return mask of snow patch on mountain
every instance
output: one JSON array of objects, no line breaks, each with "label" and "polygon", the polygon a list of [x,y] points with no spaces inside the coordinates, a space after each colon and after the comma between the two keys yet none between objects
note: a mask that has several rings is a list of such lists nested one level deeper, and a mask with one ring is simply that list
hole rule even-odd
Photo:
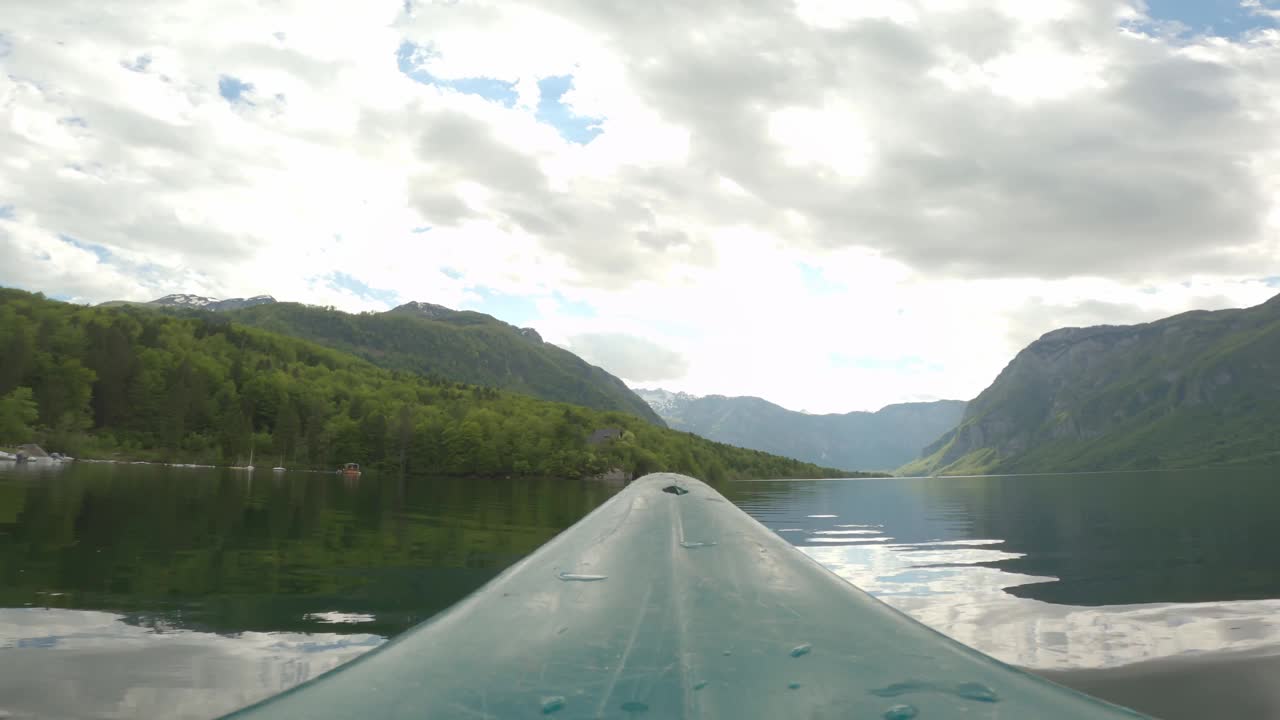
[{"label": "snow patch on mountain", "polygon": [[218,302],[216,299],[212,298],[189,294],[171,294],[150,302],[151,304],[164,305],[181,305],[195,307],[205,307],[212,303]]},{"label": "snow patch on mountain", "polygon": [[633,388],[633,392],[646,402],[660,417],[680,417],[685,407],[701,397],[682,392],[672,392],[661,388],[653,389]]},{"label": "snow patch on mountain", "polygon": [[221,300],[215,298],[183,293],[175,293],[163,297],[146,304],[170,307],[182,307],[216,311],[234,310],[263,304],[276,303],[275,298],[269,295],[260,295],[247,298],[232,298]]}]

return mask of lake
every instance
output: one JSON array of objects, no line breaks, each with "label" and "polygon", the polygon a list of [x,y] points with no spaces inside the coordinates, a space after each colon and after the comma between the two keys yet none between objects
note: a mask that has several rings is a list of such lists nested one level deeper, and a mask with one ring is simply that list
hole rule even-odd
[{"label": "lake", "polygon": [[[359,655],[452,604],[603,502],[618,488],[596,483],[558,480],[400,479],[367,475],[356,482],[331,475],[80,463],[43,469],[0,465],[0,717],[135,718],[209,718],[291,686]],[[735,503],[836,573],[928,625],[1007,662],[1043,671],[1083,671],[1210,654],[1280,654],[1280,525],[1273,520],[1280,497],[1274,471],[1231,470],[1058,476],[742,482],[722,489]]]}]

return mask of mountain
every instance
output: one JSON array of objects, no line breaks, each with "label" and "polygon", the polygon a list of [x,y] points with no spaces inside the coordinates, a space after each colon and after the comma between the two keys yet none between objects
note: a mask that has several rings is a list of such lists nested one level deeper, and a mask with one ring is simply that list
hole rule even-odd
[{"label": "mountain", "polygon": [[342,462],[358,462],[372,469],[418,476],[533,476],[579,478],[616,468],[634,474],[665,470],[691,474],[713,481],[737,478],[818,477],[844,475],[838,471],[726,445],[654,425],[626,412],[602,412],[505,391],[383,369],[353,356],[314,343],[241,325],[222,313],[162,313],[129,306],[113,308],[86,307],[49,300],[30,293],[0,288],[0,347],[6,348],[0,368],[0,408],[11,407],[0,443],[39,442],[49,449],[82,457],[118,456],[180,462],[242,463],[251,452],[290,467],[331,468]]},{"label": "mountain", "polygon": [[617,377],[544,340],[534,328],[518,328],[480,312],[455,310],[428,302],[410,302],[383,313],[349,314],[329,308],[278,301],[269,295],[221,300],[188,294],[174,294],[146,303],[119,301],[104,303],[98,307],[132,306],[177,311],[216,311],[241,323],[308,340],[353,354],[386,369],[408,371],[450,381],[489,386],[605,411],[617,410],[631,413],[657,425],[666,426],[657,414]]},{"label": "mountain", "polygon": [[638,388],[633,391],[639,396],[661,417],[669,423],[676,422],[683,422],[683,415],[686,407],[700,398],[691,394],[680,392],[671,392],[660,388],[652,390]]},{"label": "mountain", "polygon": [[673,428],[685,430],[722,442],[842,468],[871,470],[895,468],[919,455],[921,448],[942,433],[954,427],[964,412],[965,403],[961,401],[943,401],[889,405],[876,412],[817,415],[792,411],[756,397],[697,396],[660,390],[637,389],[637,393]]},{"label": "mountain", "polygon": [[1058,329],[1046,334],[1017,354],[989,387],[968,405],[962,422],[924,450],[921,458],[898,471],[904,473],[1032,472],[1195,467],[1218,464],[1275,462],[1280,456],[1280,300],[1280,296],[1248,309],[1190,312],[1142,325]]},{"label": "mountain", "polygon": [[417,373],[445,380],[488,386],[605,411],[624,411],[658,425],[665,425],[657,414],[617,377],[544,340],[533,328],[518,328],[479,312],[454,310],[426,302],[410,302],[383,313],[351,314],[327,308],[284,302],[271,302],[221,312],[235,322],[307,340],[353,354],[383,368]]},{"label": "mountain", "polygon": [[269,295],[261,295],[248,298],[235,298],[220,300],[213,298],[189,294],[171,294],[155,300],[144,303],[128,301],[114,301],[100,304],[100,307],[143,306],[174,308],[188,308],[215,311],[229,311],[264,304],[276,303],[276,299]]}]

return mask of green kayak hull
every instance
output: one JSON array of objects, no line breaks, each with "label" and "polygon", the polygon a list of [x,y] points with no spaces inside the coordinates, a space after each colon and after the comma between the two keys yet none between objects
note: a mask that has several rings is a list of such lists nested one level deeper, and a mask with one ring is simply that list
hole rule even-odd
[{"label": "green kayak hull", "polygon": [[960,644],[912,620],[832,574],[699,481],[681,475],[655,474],[639,479],[570,528],[459,603],[359,659],[228,717],[271,720],[473,718],[703,718],[712,719],[884,718],[888,720],[1126,718],[1142,716],[1029,675]]}]

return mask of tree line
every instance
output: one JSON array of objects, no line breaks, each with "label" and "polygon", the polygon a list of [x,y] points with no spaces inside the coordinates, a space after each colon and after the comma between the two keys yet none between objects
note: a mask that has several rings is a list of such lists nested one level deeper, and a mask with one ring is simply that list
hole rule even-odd
[{"label": "tree line", "polygon": [[[0,445],[35,441],[71,455],[241,465],[253,454],[258,465],[282,463],[289,467],[329,469],[346,462],[415,475],[580,477],[619,468],[637,475],[655,471],[682,472],[714,482],[739,478],[845,476],[849,473],[719,443],[653,425],[627,413],[598,411],[485,387],[378,368],[361,359],[305,341],[243,326],[215,315],[176,317],[137,307],[97,308],[52,301],[38,294],[0,288]],[[588,442],[592,431],[616,428],[616,437],[597,443]]]}]

